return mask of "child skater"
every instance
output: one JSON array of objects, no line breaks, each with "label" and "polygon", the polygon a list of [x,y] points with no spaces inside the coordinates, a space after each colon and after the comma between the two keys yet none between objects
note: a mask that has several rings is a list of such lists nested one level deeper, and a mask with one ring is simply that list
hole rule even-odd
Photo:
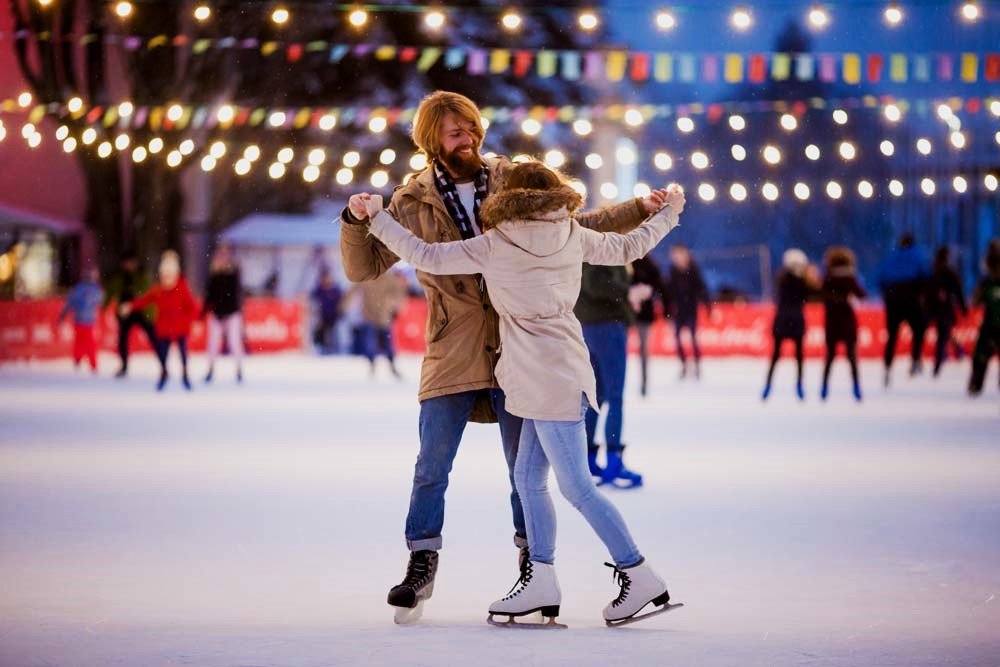
[{"label": "child skater", "polygon": [[825,329],[826,355],[821,392],[821,399],[826,401],[828,394],[829,376],[838,343],[844,344],[852,375],[854,397],[859,403],[862,399],[858,370],[856,349],[858,325],[851,299],[863,299],[867,294],[858,282],[855,271],[856,262],[854,253],[846,247],[835,246],[828,249],[824,258],[824,277],[822,292],[825,314]]},{"label": "child skater", "polygon": [[583,262],[600,265],[622,265],[646,255],[677,223],[686,199],[678,186],[671,186],[664,207],[629,234],[600,233],[582,227],[572,218],[584,200],[561,176],[537,161],[519,165],[510,172],[505,187],[483,203],[484,234],[464,241],[428,244],[418,239],[383,210],[380,196],[370,195],[367,200],[371,234],[419,270],[440,274],[483,274],[492,303],[500,317],[501,354],[496,369],[497,381],[506,394],[506,410],[524,419],[514,473],[526,518],[530,557],[510,594],[489,606],[491,623],[495,613],[512,619],[539,611],[554,626],[562,597],[554,569],[555,512],[546,485],[550,465],[554,470],[562,494],[581,512],[611,552],[620,592],[602,612],[608,625],[631,621],[649,603],[659,608],[644,617],[670,608],[666,584],[643,559],[617,509],[597,490],[588,469],[584,412],[596,404],[595,378],[579,322],[572,312],[580,291]]},{"label": "child skater", "polygon": [[74,321],[74,332],[73,355],[74,367],[78,368],[81,361],[86,358],[93,373],[97,373],[97,352],[95,338],[95,323],[99,314],[104,292],[99,284],[99,274],[96,268],[87,269],[84,279],[74,286],[57,318],[57,324],[62,322],[65,317],[72,313]]}]

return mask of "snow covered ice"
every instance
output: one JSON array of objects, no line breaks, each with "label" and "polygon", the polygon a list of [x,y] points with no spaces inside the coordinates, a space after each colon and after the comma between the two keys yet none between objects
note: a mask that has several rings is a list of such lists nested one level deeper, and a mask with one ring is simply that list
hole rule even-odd
[{"label": "snow covered ice", "polygon": [[[607,553],[581,517],[557,495],[560,528],[556,561],[563,590],[561,632],[515,632],[487,626],[488,603],[507,591],[517,575],[505,475],[497,426],[469,425],[452,474],[438,581],[420,624],[394,627],[385,592],[402,577],[406,556],[402,533],[417,445],[417,357],[401,359],[405,381],[395,382],[384,368],[371,380],[364,359],[255,355],[246,365],[244,386],[234,384],[226,358],[217,365],[214,383],[185,394],[174,377],[164,394],[154,392],[155,361],[137,357],[128,380],[113,380],[114,358],[103,355],[101,377],[73,371],[67,361],[0,366],[0,666],[75,665],[319,666],[324,665],[896,665],[996,665],[1000,663],[1000,419],[994,365],[981,398],[966,397],[967,363],[946,366],[940,379],[905,377],[905,363],[898,362],[892,391],[883,391],[878,363],[862,364],[865,403],[853,403],[844,361],[835,364],[829,401],[818,402],[819,362],[808,362],[806,403],[795,399],[792,360],[779,363],[772,397],[760,403],[766,360],[706,360],[701,383],[677,382],[677,360],[654,360],[649,398],[638,398],[636,367],[630,369],[625,414],[626,460],[646,478],[642,490],[609,491],[681,609],[623,629],[606,629],[600,610],[617,592],[606,567]],[[205,361],[197,356],[190,366],[198,379]]]}]

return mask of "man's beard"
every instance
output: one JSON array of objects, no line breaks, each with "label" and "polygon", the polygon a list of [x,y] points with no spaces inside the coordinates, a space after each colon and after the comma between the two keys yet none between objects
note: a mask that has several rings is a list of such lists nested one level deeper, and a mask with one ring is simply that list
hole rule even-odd
[{"label": "man's beard", "polygon": [[460,179],[472,177],[483,165],[482,159],[475,149],[468,155],[462,155],[457,148],[455,151],[442,153],[441,160],[454,178]]}]

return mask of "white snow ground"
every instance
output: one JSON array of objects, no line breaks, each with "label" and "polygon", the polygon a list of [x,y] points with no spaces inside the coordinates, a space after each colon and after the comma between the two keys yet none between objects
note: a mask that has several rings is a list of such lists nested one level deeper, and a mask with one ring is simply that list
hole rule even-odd
[{"label": "white snow ground", "polygon": [[[262,355],[248,361],[245,386],[232,384],[228,359],[221,362],[215,385],[186,394],[175,384],[156,395],[152,359],[138,359],[128,381],[110,379],[115,360],[105,354],[97,379],[60,362],[0,366],[0,662],[3,666],[82,665],[314,666],[327,665],[811,665],[1000,665],[1000,417],[995,366],[978,401],[964,396],[968,365],[951,365],[938,380],[905,377],[902,361],[891,393],[881,390],[878,365],[865,363],[866,401],[856,406],[847,393],[846,367],[834,368],[835,392],[826,406],[816,400],[819,365],[806,369],[810,399],[802,405],[793,397],[791,360],[779,367],[775,393],[766,405],[757,398],[765,368],[763,360],[709,360],[700,384],[676,382],[676,360],[655,361],[650,398],[637,397],[635,367],[630,369],[626,409],[627,461],[648,479],[642,491],[610,491],[642,548],[684,608],[628,628],[606,629],[599,612],[615,591],[602,545],[561,497],[558,563],[567,631],[519,632],[486,626],[486,607],[513,584],[515,568],[504,471],[496,426],[470,425],[453,471],[438,585],[419,626],[394,627],[384,594],[401,576],[406,557],[402,531],[416,446],[418,358],[402,359],[405,381],[369,377],[363,360]],[[197,357],[191,365],[199,377],[205,362]]]}]

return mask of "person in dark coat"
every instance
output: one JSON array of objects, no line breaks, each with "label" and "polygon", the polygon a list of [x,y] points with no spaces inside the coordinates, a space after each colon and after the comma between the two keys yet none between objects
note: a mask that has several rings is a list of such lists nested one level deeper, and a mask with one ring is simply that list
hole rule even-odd
[{"label": "person in dark coat", "polygon": [[772,327],[773,351],[762,399],[766,400],[771,392],[773,373],[781,352],[781,345],[786,339],[794,342],[797,367],[797,378],[796,391],[800,400],[804,400],[803,375],[803,341],[805,333],[804,305],[806,301],[818,288],[817,282],[807,257],[803,251],[794,248],[786,251],[783,256],[783,267],[776,277],[776,311]]},{"label": "person in dark coat", "polygon": [[661,273],[655,262],[648,255],[632,263],[632,286],[629,291],[629,299],[636,313],[635,324],[638,332],[641,367],[641,375],[640,394],[645,397],[647,393],[648,363],[648,343],[649,331],[655,319],[654,300],[659,299],[663,306],[664,316],[669,312],[667,292]]},{"label": "person in dark coat", "polygon": [[908,323],[913,335],[910,376],[922,372],[921,355],[927,324],[925,296],[930,275],[930,263],[925,255],[915,244],[914,236],[905,233],[900,239],[897,247],[883,262],[878,271],[878,283],[882,292],[885,308],[888,337],[885,348],[884,361],[885,368],[884,383],[888,388],[899,329],[903,322]]},{"label": "person in dark coat", "polygon": [[977,287],[973,296],[973,305],[981,305],[984,309],[982,322],[973,354],[973,366],[968,389],[969,393],[974,396],[981,393],[988,365],[993,356],[1000,354],[1000,237],[990,242],[986,258],[986,274]]},{"label": "person in dark coat", "polygon": [[950,266],[950,254],[948,246],[942,246],[936,251],[928,292],[928,309],[931,321],[935,326],[937,333],[933,374],[936,378],[947,355],[947,347],[949,343],[953,346],[956,356],[960,358],[964,353],[960,346],[952,339],[952,331],[957,321],[956,311],[960,311],[964,317],[968,311],[960,279],[957,272]]},{"label": "person in dark coat", "polygon": [[599,413],[592,408],[587,408],[585,421],[588,449],[588,464],[592,475],[600,477],[600,484],[618,484],[619,479],[626,487],[642,486],[642,476],[626,468],[623,462],[624,445],[621,441],[623,418],[623,396],[626,372],[627,352],[627,329],[635,315],[627,299],[631,281],[625,266],[598,266],[584,263],[583,267],[580,293],[574,312],[581,323],[583,336],[588,348],[596,382],[597,403],[601,406],[608,403],[608,415],[605,421],[606,465],[602,470],[597,463],[598,446],[595,441]]},{"label": "person in dark coat", "polygon": [[341,311],[342,289],[335,283],[330,270],[324,268],[319,277],[319,281],[311,293],[310,296],[316,307],[316,323],[313,333],[313,343],[322,355],[336,352],[335,329],[340,317]]},{"label": "person in dark coat", "polygon": [[[151,279],[140,266],[138,259],[134,253],[127,253],[122,256],[119,271],[108,280],[105,291],[105,301],[102,305],[102,309],[115,301],[119,333],[118,340],[118,349],[121,365],[115,377],[124,378],[128,373],[130,331],[135,325],[144,331],[152,350],[157,351],[159,344],[151,320],[149,309],[125,309],[121,306],[130,306],[132,301],[151,287]],[[127,310],[127,315],[121,314]]]},{"label": "person in dark coat", "polygon": [[686,355],[681,336],[683,330],[687,329],[690,333],[691,344],[694,357],[694,376],[699,379],[701,353],[697,338],[698,306],[703,303],[707,310],[711,312],[711,301],[699,267],[692,257],[688,248],[682,245],[675,245],[670,250],[671,263],[668,286],[669,299],[672,309],[671,313],[674,323],[677,352],[682,365],[681,378],[686,377],[688,368]]},{"label": "person in dark coat", "polygon": [[221,350],[223,337],[225,338],[229,353],[236,360],[236,381],[242,382],[242,362],[244,354],[242,300],[242,285],[239,267],[235,262],[228,247],[223,245],[216,250],[211,261],[202,314],[207,316],[207,351],[209,359],[209,367],[205,379],[206,384],[213,380],[215,360]]},{"label": "person in dark coat", "polygon": [[854,253],[848,248],[835,246],[828,249],[824,259],[824,278],[822,288],[825,316],[825,331],[826,355],[821,392],[821,399],[826,400],[828,393],[830,371],[838,343],[844,344],[852,375],[854,397],[859,402],[862,398],[858,369],[856,345],[858,324],[852,303],[852,299],[863,299],[867,295],[856,278],[856,261]]}]

